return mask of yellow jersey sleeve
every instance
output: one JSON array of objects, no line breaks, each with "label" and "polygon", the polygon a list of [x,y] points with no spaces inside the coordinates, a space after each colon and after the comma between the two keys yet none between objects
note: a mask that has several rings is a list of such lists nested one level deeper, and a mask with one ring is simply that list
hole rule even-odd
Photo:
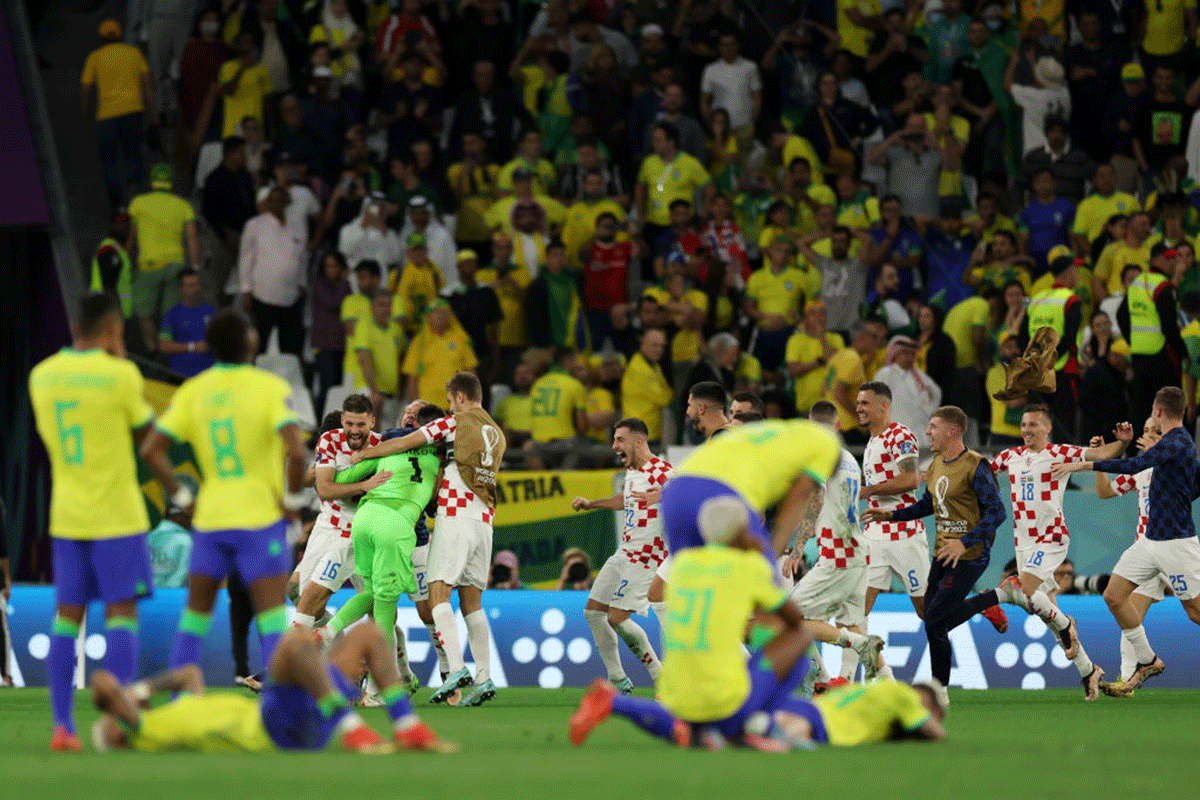
[{"label": "yellow jersey sleeve", "polygon": [[156,421],[156,427],[163,433],[177,442],[189,441],[192,437],[193,429],[193,421],[190,411],[191,407],[190,396],[193,385],[191,381],[187,381],[177,389],[167,409]]},{"label": "yellow jersey sleeve", "polygon": [[771,564],[759,553],[749,553],[754,557],[743,560],[740,567],[746,585],[751,594],[751,598],[756,607],[768,611],[774,611],[781,607],[789,598],[789,593],[775,584]]},{"label": "yellow jersey sleeve", "polygon": [[153,410],[145,398],[143,377],[137,367],[131,363],[126,362],[123,366],[125,374],[125,386],[123,390],[123,398],[125,402],[128,426],[132,431],[143,427],[153,420],[154,414]]},{"label": "yellow jersey sleeve", "polygon": [[700,188],[705,186],[711,182],[711,177],[708,172],[699,161],[689,155],[683,160],[685,166],[683,172],[683,178],[690,181],[695,187]]}]

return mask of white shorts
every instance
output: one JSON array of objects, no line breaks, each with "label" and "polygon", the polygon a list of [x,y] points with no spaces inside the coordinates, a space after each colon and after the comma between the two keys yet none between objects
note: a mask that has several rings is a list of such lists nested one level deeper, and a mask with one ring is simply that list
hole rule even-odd
[{"label": "white shorts", "polygon": [[835,617],[838,624],[849,627],[864,624],[866,620],[865,605],[868,567],[864,565],[838,568],[824,560],[819,560],[812,569],[802,577],[791,593],[791,598],[799,607],[806,619],[826,621]]},{"label": "white shorts", "polygon": [[435,530],[431,533],[426,574],[427,583],[439,581],[451,587],[470,585],[482,590],[487,588],[490,572],[492,552],[493,530],[491,525],[478,520],[444,516],[440,513],[436,519]]},{"label": "white shorts", "polygon": [[672,557],[670,553],[668,553],[655,572],[656,577],[663,579],[664,583],[669,582],[669,575],[672,561]]},{"label": "white shorts", "polygon": [[414,602],[428,600],[429,595],[427,575],[427,568],[430,545],[426,543],[415,548],[412,555],[412,562],[414,577],[416,581],[417,591],[408,594],[409,599]]},{"label": "white shorts", "polygon": [[613,608],[646,615],[649,605],[647,597],[650,586],[656,573],[652,566],[631,561],[626,554],[619,550],[608,558],[597,574],[589,594],[589,599]]},{"label": "white shorts", "polygon": [[1144,583],[1138,585],[1133,591],[1133,593],[1139,594],[1150,599],[1155,602],[1163,600],[1165,596],[1165,590],[1168,585],[1167,580],[1164,576],[1160,575]]},{"label": "white shorts", "polygon": [[333,526],[317,523],[311,530],[304,555],[297,569],[301,593],[306,584],[310,581],[334,593],[340,588],[348,577],[354,575],[355,562],[352,542],[351,538],[342,536],[342,532]]},{"label": "white shorts", "polygon": [[1015,549],[1015,557],[1018,574],[1029,573],[1042,580],[1039,588],[1048,593],[1057,591],[1059,587],[1054,578],[1055,571],[1067,558],[1068,544],[1040,544],[1035,542]]},{"label": "white shorts", "polygon": [[1124,552],[1112,572],[1140,586],[1159,576],[1164,577],[1175,595],[1181,600],[1188,600],[1200,595],[1200,541],[1195,537],[1162,541],[1150,540],[1144,536],[1137,539],[1133,545]]},{"label": "white shorts", "polygon": [[922,532],[911,537],[899,540],[872,538],[868,540],[869,565],[868,570],[868,588],[886,591],[891,590],[893,574],[899,579],[910,596],[924,596],[930,567],[930,560],[928,539]]}]

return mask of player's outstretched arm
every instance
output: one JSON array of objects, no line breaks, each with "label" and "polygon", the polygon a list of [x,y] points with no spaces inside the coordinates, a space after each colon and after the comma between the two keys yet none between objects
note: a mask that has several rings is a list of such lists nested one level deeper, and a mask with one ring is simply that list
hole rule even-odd
[{"label": "player's outstretched arm", "polygon": [[284,442],[285,448],[285,465],[287,481],[287,490],[290,495],[297,495],[304,490],[304,475],[307,458],[307,453],[300,435],[299,427],[294,423],[290,423],[280,428],[279,433]]},{"label": "player's outstretched arm", "polygon": [[322,467],[320,472],[334,473],[325,475],[326,481],[332,476],[332,487],[325,483],[328,493],[320,491],[322,487],[318,482],[318,493],[323,500],[330,500],[365,493],[381,485],[391,478],[394,473],[379,469],[381,462],[375,459],[360,462],[360,463],[340,472],[331,467]]},{"label": "player's outstretched arm", "polygon": [[356,464],[368,459],[380,459],[390,455],[406,452],[427,443],[425,436],[418,430],[400,437],[387,440],[377,445],[354,451],[351,455],[352,463]]},{"label": "player's outstretched arm", "polygon": [[924,722],[916,729],[915,733],[918,738],[934,741],[942,741],[946,739],[946,732],[944,727],[941,722],[931,717]]},{"label": "player's outstretched arm", "polygon": [[1102,499],[1108,499],[1118,496],[1118,492],[1113,487],[1110,479],[1106,473],[1098,472],[1094,472],[1097,496]]},{"label": "player's outstretched arm", "polygon": [[616,494],[610,497],[596,500],[588,500],[582,497],[576,497],[572,502],[572,509],[577,512],[600,509],[617,510],[622,510],[624,506],[624,499],[622,494]]},{"label": "player's outstretched arm", "polygon": [[1119,457],[1133,439],[1133,428],[1128,422],[1121,422],[1114,431],[1116,438],[1112,443],[1098,445],[1094,444],[1084,451],[1083,460],[1092,461],[1102,460]]}]

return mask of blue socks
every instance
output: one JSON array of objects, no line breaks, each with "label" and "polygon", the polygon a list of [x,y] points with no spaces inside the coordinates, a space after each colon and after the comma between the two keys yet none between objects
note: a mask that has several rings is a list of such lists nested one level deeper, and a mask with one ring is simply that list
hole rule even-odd
[{"label": "blue socks", "polygon": [[74,685],[74,675],[76,667],[76,642],[80,629],[80,625],[57,616],[52,625],[50,649],[48,658],[49,674],[49,688],[54,726],[62,726],[70,733],[75,734],[74,707],[75,694]]},{"label": "blue socks", "polygon": [[170,659],[170,668],[176,668],[189,664],[200,665],[202,643],[208,632],[211,625],[211,613],[203,613],[185,608],[180,619],[179,627],[172,648]]},{"label": "blue socks", "polygon": [[674,717],[655,701],[627,695],[619,694],[613,698],[612,713],[625,718],[648,733],[669,742],[674,742]]},{"label": "blue socks", "polygon": [[138,624],[136,618],[115,616],[108,619],[106,625],[106,636],[107,646],[104,666],[124,685],[133,682],[139,675],[139,639]]}]

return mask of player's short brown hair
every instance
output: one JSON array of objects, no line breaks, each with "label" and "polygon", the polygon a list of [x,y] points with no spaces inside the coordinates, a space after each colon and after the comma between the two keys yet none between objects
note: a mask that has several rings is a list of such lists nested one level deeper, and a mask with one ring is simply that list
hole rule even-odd
[{"label": "player's short brown hair", "polygon": [[469,402],[481,402],[482,396],[482,386],[478,377],[474,373],[462,371],[455,374],[446,385],[446,389],[449,394],[462,393]]},{"label": "player's short brown hair", "polygon": [[892,392],[889,386],[881,381],[872,381],[860,384],[858,392],[868,391],[885,398],[890,402],[893,398]]},{"label": "player's short brown hair", "polygon": [[624,428],[637,435],[648,437],[648,428],[642,419],[634,417],[628,417],[620,420],[613,426],[614,431]]},{"label": "player's short brown hair", "polygon": [[833,424],[838,418],[838,409],[833,403],[823,400],[819,400],[814,403],[809,412],[809,419],[816,422],[827,424]]},{"label": "player's short brown hair", "polygon": [[939,418],[943,420],[952,426],[957,428],[961,433],[965,433],[967,426],[967,414],[958,406],[949,405],[940,407],[933,412],[932,417]]},{"label": "player's short brown hair", "polygon": [[1049,408],[1047,405],[1040,403],[1031,403],[1024,406],[1022,410],[1022,414],[1039,413],[1044,415],[1049,422],[1053,423],[1053,418]]},{"label": "player's short brown hair", "polygon": [[1183,419],[1186,403],[1184,392],[1178,387],[1169,386],[1161,388],[1156,394],[1153,404],[1161,409],[1165,417],[1174,420]]},{"label": "player's short brown hair", "polygon": [[369,397],[360,393],[354,393],[347,396],[343,402],[342,411],[351,413],[368,414],[374,416],[374,407]]}]

